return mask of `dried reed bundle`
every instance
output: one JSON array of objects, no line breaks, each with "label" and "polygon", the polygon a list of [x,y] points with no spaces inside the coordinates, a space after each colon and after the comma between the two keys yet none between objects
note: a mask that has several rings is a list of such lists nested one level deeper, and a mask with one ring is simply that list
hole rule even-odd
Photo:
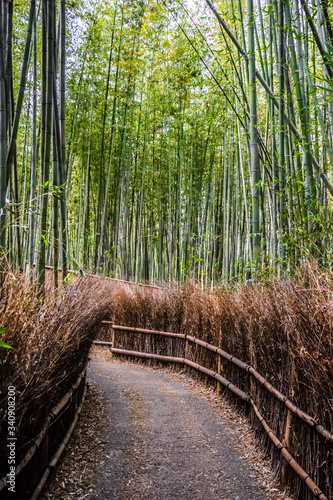
[{"label": "dried reed bundle", "polygon": [[[253,366],[277,388],[329,430],[333,431],[333,351],[332,338],[333,316],[333,273],[323,273],[314,265],[307,264],[297,272],[294,278],[275,279],[253,285],[205,291],[191,283],[178,288],[164,289],[141,287],[94,278],[79,279],[74,283],[69,283],[62,294],[52,292],[50,279],[46,301],[42,304],[36,301],[32,287],[24,278],[16,278],[8,273],[2,284],[0,307],[0,327],[9,329],[0,339],[16,348],[15,352],[1,348],[2,364],[0,368],[1,408],[5,408],[7,385],[16,385],[18,393],[18,428],[22,453],[36,434],[50,408],[55,404],[71,385],[86,362],[91,343],[97,333],[99,339],[110,340],[101,320],[112,320],[117,324],[187,334],[204,340],[221,348]],[[333,496],[333,453],[331,445],[304,423],[289,415],[284,405],[237,367],[224,360],[221,362],[223,375],[246,393],[251,393],[272,430],[281,440],[288,439],[290,452],[307,471],[329,498]],[[183,357],[186,349],[187,358],[212,370],[217,370],[217,355],[182,339],[118,332],[116,347],[168,356]],[[271,457],[279,479],[283,470],[280,455],[263,432],[260,425],[255,424],[261,445]],[[283,479],[299,497],[305,500],[310,499],[309,492],[290,471]],[[1,445],[5,438],[5,427],[1,426]]]},{"label": "dried reed bundle", "polygon": [[[170,291],[146,289],[118,288],[114,296],[114,320],[116,324],[188,334],[212,343],[253,366],[278,389],[332,432],[333,428],[333,358],[332,330],[333,324],[333,273],[323,273],[314,265],[306,264],[292,279],[286,276],[283,280],[275,279],[253,285],[204,291],[192,284]],[[225,376],[243,390],[253,394],[274,432],[282,439],[288,439],[290,451],[326,493],[328,497],[333,497],[333,451],[331,445],[295,417],[291,418],[283,404],[276,400],[262,387],[236,367],[223,360],[222,366]],[[217,356],[199,346],[186,344],[181,340],[145,335],[121,334],[117,333],[116,347],[177,357],[183,356],[185,348],[190,359],[213,370],[217,371]],[[256,428],[263,448],[270,454],[277,471],[277,477],[281,477],[282,467],[280,456],[274,449],[258,425]],[[292,473],[288,471],[284,479],[302,499],[310,498],[309,493]],[[286,430],[287,422],[290,427],[287,435]]]},{"label": "dried reed bundle", "polygon": [[100,282],[93,278],[77,280],[56,293],[52,291],[50,280],[45,299],[41,304],[35,297],[34,290],[28,279],[23,277],[16,278],[8,274],[3,282],[0,306],[0,328],[7,331],[0,337],[7,344],[16,348],[12,350],[1,348],[0,383],[1,394],[0,407],[2,411],[0,449],[0,464],[5,464],[6,421],[5,415],[8,385],[16,387],[16,413],[18,462],[31,442],[35,438],[52,406],[57,403],[75,380],[86,364],[91,343],[100,328],[101,320],[109,314],[111,297],[110,290],[113,284]]}]

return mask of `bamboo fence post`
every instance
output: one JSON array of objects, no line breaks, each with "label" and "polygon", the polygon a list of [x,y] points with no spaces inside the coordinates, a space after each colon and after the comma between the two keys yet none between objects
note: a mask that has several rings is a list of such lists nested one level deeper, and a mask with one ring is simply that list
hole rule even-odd
[{"label": "bamboo fence post", "polygon": [[[113,325],[111,325],[111,336],[112,348],[115,348],[115,328],[114,330]],[[114,357],[112,350],[111,351],[111,357]]]},{"label": "bamboo fence post", "polygon": [[[218,360],[217,372],[220,376],[221,374],[221,357],[217,352]],[[217,381],[217,395],[219,395],[220,396],[222,392],[222,386],[220,381],[218,379]],[[219,348],[221,348],[222,338],[221,328],[220,327],[219,336],[219,340],[218,344]]]},{"label": "bamboo fence post", "polygon": [[[222,386],[220,381],[218,379],[217,382],[217,395],[221,395],[222,390]],[[218,365],[217,372],[220,376],[221,374],[221,358],[219,354],[218,355]]]},{"label": "bamboo fence post", "polygon": [[185,342],[184,357],[186,359],[188,359],[189,343],[188,338],[187,340],[187,335],[185,335],[185,340],[186,338]]},{"label": "bamboo fence post", "polygon": [[[249,344],[250,356],[250,362],[252,366],[255,366],[255,356],[252,341],[251,343],[251,339]],[[249,377],[250,385],[250,393],[251,397],[254,397],[256,386],[256,385],[252,377]],[[253,408],[251,405],[250,412],[250,422],[253,426],[255,419],[255,413]]]},{"label": "bamboo fence post", "polygon": [[[283,442],[284,445],[288,450],[290,446],[290,432],[291,428],[292,414],[290,410],[288,410],[287,413],[285,432]],[[281,479],[282,487],[288,486],[287,485],[287,479],[288,463],[285,461],[283,461],[281,473]]]},{"label": "bamboo fence post", "polygon": [[[283,444],[288,450],[290,447],[290,438],[291,432],[292,416],[292,412],[288,408],[287,412]],[[281,479],[282,487],[287,486],[287,481],[288,463],[285,461],[283,461],[281,473]],[[291,370],[290,382],[289,395],[293,397],[293,387],[294,383],[295,365],[293,360]]]}]

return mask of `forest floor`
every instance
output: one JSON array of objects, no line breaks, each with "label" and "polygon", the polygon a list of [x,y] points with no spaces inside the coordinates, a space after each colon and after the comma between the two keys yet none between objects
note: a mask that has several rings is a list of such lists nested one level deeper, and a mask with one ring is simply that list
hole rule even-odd
[{"label": "forest floor", "polygon": [[225,399],[218,397],[214,391],[193,380],[186,374],[167,369],[159,370],[126,362],[110,362],[108,350],[104,348],[94,348],[87,378],[92,385],[85,412],[73,441],[63,459],[53,481],[43,494],[42,499],[107,500],[111,499],[122,500],[204,500],[251,500],[288,499],[289,497],[274,486],[273,475],[268,462],[258,452],[253,433],[246,419],[238,414]]}]

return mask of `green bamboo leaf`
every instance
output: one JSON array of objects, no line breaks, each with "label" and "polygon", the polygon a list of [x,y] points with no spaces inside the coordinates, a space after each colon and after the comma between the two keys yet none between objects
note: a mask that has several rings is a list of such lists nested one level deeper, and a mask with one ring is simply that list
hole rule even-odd
[{"label": "green bamboo leaf", "polygon": [[0,347],[1,347],[9,349],[13,349],[13,347],[8,345],[9,344],[7,344],[0,340]]},{"label": "green bamboo leaf", "polygon": [[327,53],[332,54],[333,54],[333,49],[332,45],[330,45],[327,41],[326,45],[327,49]]}]

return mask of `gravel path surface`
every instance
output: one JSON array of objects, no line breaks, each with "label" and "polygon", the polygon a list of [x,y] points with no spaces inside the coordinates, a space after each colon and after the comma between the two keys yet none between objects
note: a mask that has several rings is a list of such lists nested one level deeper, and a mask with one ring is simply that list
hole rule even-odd
[{"label": "gravel path surface", "polygon": [[190,390],[187,386],[160,373],[149,371],[137,366],[99,361],[90,362],[89,377],[104,392],[109,412],[109,426],[106,453],[99,468],[97,484],[88,500],[169,500],[228,500],[265,500],[269,498],[257,482],[255,475],[247,463],[241,457],[240,443],[234,440],[233,434],[221,421],[206,400]]}]

